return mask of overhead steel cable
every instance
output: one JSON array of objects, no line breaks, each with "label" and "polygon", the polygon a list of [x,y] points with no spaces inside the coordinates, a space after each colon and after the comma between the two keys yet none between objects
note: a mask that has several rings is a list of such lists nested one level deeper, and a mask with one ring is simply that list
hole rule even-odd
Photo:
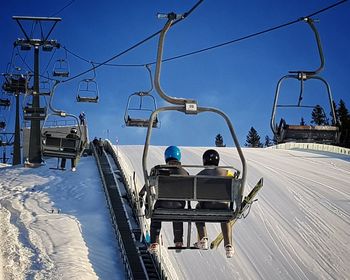
[{"label": "overhead steel cable", "polygon": [[[161,33],[162,29],[159,30],[146,38],[142,40],[125,50],[112,57],[101,63],[96,66],[95,66],[72,77],[63,81],[62,82],[62,83],[70,81],[79,77],[91,71],[93,71],[111,61],[134,49],[139,46]],[[173,26],[174,25],[186,18],[205,0],[199,0],[188,12],[184,13],[182,17],[173,22]]]},{"label": "overhead steel cable", "polygon": [[62,8],[56,12],[49,16],[52,17],[56,16],[60,13],[65,9],[71,5],[76,1],[74,0],[71,1]]},{"label": "overhead steel cable", "polygon": [[[201,49],[187,53],[163,59],[162,62],[170,61],[189,56],[207,51],[218,48],[235,43],[248,39],[279,29],[289,26],[304,20],[305,18],[309,18],[316,15],[324,12],[348,1],[349,0],[343,0],[319,10],[308,15],[288,22],[283,24],[260,31],[238,38],[218,44]],[[94,64],[98,65],[97,67],[104,65],[104,66],[121,67],[142,67],[146,65],[152,65],[156,63],[155,61],[138,64],[113,64],[107,63],[110,61],[118,57],[114,57],[109,60],[102,63],[94,62]],[[91,61],[84,58],[76,54],[64,47],[69,53],[78,58],[84,61],[91,63]],[[156,35],[160,33],[160,31],[152,35],[152,39]],[[151,38],[147,38],[144,42]],[[92,71],[92,69],[89,70]]]}]

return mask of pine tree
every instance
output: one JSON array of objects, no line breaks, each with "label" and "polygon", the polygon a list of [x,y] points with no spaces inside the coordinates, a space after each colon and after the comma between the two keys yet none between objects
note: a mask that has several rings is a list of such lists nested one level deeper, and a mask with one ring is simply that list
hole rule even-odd
[{"label": "pine tree", "polygon": [[300,125],[303,126],[307,125],[306,124],[305,121],[303,117],[301,117]]},{"label": "pine tree", "polygon": [[272,146],[273,145],[273,141],[271,139],[267,134],[265,137],[265,141],[264,146],[267,147]]},{"label": "pine tree", "polygon": [[339,118],[340,124],[340,146],[350,148],[350,115],[348,110],[346,107],[345,102],[341,99],[337,110],[337,114]]},{"label": "pine tree", "polygon": [[260,141],[260,137],[257,132],[254,128],[255,127],[251,127],[246,138],[246,144],[244,144],[248,147],[261,147],[263,146],[261,142]]},{"label": "pine tree", "polygon": [[345,103],[341,98],[339,104],[339,105],[336,111],[336,115],[338,115],[339,121],[342,123],[346,123],[350,118],[349,112],[347,108],[346,107]]},{"label": "pine tree", "polygon": [[223,136],[222,138],[221,134],[217,134],[215,139],[215,143],[216,147],[226,147],[225,143],[224,145]]},{"label": "pine tree", "polygon": [[316,105],[312,112],[311,119],[312,117],[311,123],[314,123],[316,125],[326,125],[328,124],[328,120],[325,113],[323,109],[320,105]]}]

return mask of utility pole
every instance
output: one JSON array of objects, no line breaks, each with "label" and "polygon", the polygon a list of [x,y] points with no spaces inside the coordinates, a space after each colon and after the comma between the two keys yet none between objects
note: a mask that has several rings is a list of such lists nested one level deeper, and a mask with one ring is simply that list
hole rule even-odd
[{"label": "utility pole", "polygon": [[[54,47],[59,48],[60,46],[56,40],[48,40],[51,33],[58,22],[61,21],[61,18],[43,17],[36,17],[14,16],[12,18],[17,22],[25,37],[24,39],[19,39],[14,42],[15,46],[20,46],[22,50],[30,50],[32,46],[34,49],[34,81],[32,93],[32,107],[26,109],[27,117],[31,122],[30,130],[28,166],[37,166],[42,163],[41,146],[41,133],[40,124],[45,118],[42,113],[44,109],[40,107],[39,77],[39,50],[41,46],[44,51],[51,51]],[[33,23],[38,24],[41,28],[41,34],[40,39],[31,38],[32,35],[27,33],[23,27],[21,21],[33,21]],[[51,22],[53,23],[47,35],[44,35],[42,25],[45,22]]]}]

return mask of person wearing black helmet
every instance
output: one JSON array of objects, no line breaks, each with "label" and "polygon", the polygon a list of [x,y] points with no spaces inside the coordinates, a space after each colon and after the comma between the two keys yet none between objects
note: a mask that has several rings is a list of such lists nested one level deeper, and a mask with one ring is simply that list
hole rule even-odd
[{"label": "person wearing black helmet", "polygon": [[[70,133],[65,137],[69,139],[74,139],[78,140],[80,139],[76,132],[78,132],[76,127],[72,127],[74,128],[71,128]],[[76,158],[72,158],[71,161],[71,169],[74,173],[76,170]],[[66,158],[62,158],[61,160],[61,164],[60,166],[63,171],[65,168],[66,162]],[[74,148],[64,148],[64,151],[69,152],[74,152],[77,150]]]},{"label": "person wearing black helmet", "polygon": [[[185,169],[181,167],[181,153],[180,149],[176,146],[169,146],[164,153],[165,161],[167,165],[171,165],[171,167],[167,168],[167,175],[189,175]],[[155,221],[151,219],[150,232],[150,241],[149,252],[157,254],[159,250],[159,246],[160,242],[159,238],[161,229],[161,222]],[[181,248],[183,245],[183,222],[173,222],[173,230],[175,247]],[[161,200],[157,200],[153,208],[166,208],[181,209],[185,207],[185,202],[183,201]],[[141,208],[143,205],[143,197],[146,191],[146,187],[144,186],[139,193],[140,203],[141,201]],[[160,168],[159,164],[158,166],[153,167],[151,171],[151,175],[155,174],[156,170]]]},{"label": "person wearing black helmet", "polygon": [[[208,149],[210,150],[205,151],[202,158],[204,166],[212,166],[212,168],[207,168],[198,173],[198,175],[219,176],[234,176],[229,170],[222,168],[218,167],[220,159],[220,157],[217,151],[213,149]],[[224,244],[226,255],[230,259],[234,253],[234,249],[232,243],[232,227],[227,223],[221,223],[221,227],[224,239]],[[196,224],[198,235],[198,241],[194,245],[196,248],[204,250],[208,250],[208,237],[206,229],[204,222],[196,222]],[[228,203],[220,202],[204,201],[200,201],[195,208],[200,209],[226,209],[229,207]]]}]

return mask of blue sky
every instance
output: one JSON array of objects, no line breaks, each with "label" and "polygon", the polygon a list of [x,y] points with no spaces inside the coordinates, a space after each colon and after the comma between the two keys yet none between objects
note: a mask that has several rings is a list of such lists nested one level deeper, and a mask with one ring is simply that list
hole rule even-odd
[{"label": "blue sky", "polygon": [[[194,55],[164,63],[162,67],[161,86],[168,95],[196,99],[199,105],[219,108],[229,115],[242,146],[252,125],[263,139],[267,135],[272,136],[269,124],[277,81],[291,70],[313,70],[320,65],[314,36],[307,24],[300,22],[259,36]],[[166,22],[155,17],[158,12],[170,12],[183,13],[190,9],[197,1],[154,0],[150,1],[54,1],[18,1],[14,2],[6,1],[0,11],[0,33],[1,45],[0,62],[1,72],[5,72],[13,50],[13,41],[24,36],[11,16],[15,15],[38,16],[56,16],[61,18],[50,38],[56,39],[70,51],[90,61],[101,62],[127,49],[162,28]],[[219,44],[295,20],[335,3],[335,1],[252,1],[205,1],[187,18],[169,30],[165,43],[164,58],[171,57]],[[79,81],[94,75],[89,73],[61,85],[55,94],[54,107],[76,114],[84,110],[87,116],[90,137],[108,137],[114,142],[117,137],[120,144],[144,144],[146,129],[123,127],[123,119],[128,96],[135,92],[149,89],[150,85],[148,74],[145,67],[118,67],[104,66],[97,69],[96,78],[99,88],[100,102],[96,104],[79,103],[75,101]],[[329,82],[336,104],[342,98],[350,109],[350,97],[348,83],[348,74],[350,66],[349,39],[349,21],[350,3],[346,2],[313,18],[320,20],[316,25],[320,34],[325,57],[325,69],[320,75]],[[186,116],[179,113],[160,113],[161,128],[153,131],[152,144],[159,145],[214,146],[215,134],[223,134],[225,144],[232,145],[229,133],[223,120],[210,113],[197,116]],[[116,64],[144,64],[155,61],[158,36],[113,61]],[[306,82],[305,101],[309,100],[311,105],[322,104],[329,113],[325,89]],[[41,72],[52,72],[54,62],[66,55],[62,48],[55,52],[50,64],[51,53],[41,55]],[[90,64],[67,53],[72,77],[90,68]],[[282,90],[296,103],[299,93],[298,85],[290,83]],[[9,111],[1,110],[0,118],[6,119],[9,131],[14,120]],[[32,52],[19,52],[30,68],[33,64]],[[298,122],[301,116],[300,112],[288,111],[288,117]],[[159,107],[167,104],[153,90]],[[28,71],[19,56],[15,56],[15,63]],[[311,112],[304,118],[309,123]],[[67,8],[55,14],[68,4]]]}]

